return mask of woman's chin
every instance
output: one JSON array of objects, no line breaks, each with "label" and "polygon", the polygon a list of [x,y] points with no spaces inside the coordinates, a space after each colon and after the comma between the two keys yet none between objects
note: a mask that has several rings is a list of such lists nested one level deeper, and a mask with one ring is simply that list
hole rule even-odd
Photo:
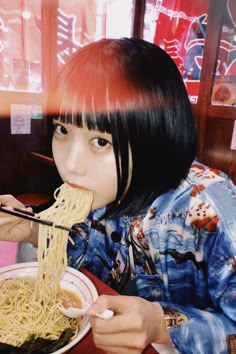
[{"label": "woman's chin", "polygon": [[95,199],[92,204],[91,210],[94,210],[106,208],[107,206],[112,204],[114,201],[114,200],[112,201],[108,200],[107,202],[103,200],[104,201],[98,200]]},{"label": "woman's chin", "polygon": [[93,203],[92,206],[91,210],[93,210],[91,211],[104,208],[107,206],[103,203]]}]

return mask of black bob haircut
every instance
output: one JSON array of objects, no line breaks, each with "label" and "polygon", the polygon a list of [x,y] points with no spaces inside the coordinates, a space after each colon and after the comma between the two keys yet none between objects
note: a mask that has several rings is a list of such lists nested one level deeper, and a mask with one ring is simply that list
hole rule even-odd
[{"label": "black bob haircut", "polygon": [[[86,125],[88,128],[111,133],[116,163],[118,183],[116,201],[107,207],[106,216],[134,215],[146,207],[158,196],[177,187],[186,176],[196,153],[196,147],[197,143],[195,121],[186,89],[179,71],[174,62],[166,52],[156,45],[137,38],[122,38],[120,39],[103,39],[92,43],[78,50],[69,60],[56,78],[50,90],[48,97],[47,109],[49,127],[53,118],[65,123],[73,124],[79,127]],[[132,166],[131,178],[129,176],[129,166]]]}]

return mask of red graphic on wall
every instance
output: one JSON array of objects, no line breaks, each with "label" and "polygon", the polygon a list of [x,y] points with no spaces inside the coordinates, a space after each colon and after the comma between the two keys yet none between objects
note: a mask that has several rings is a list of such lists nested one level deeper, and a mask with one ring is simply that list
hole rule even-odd
[{"label": "red graphic on wall", "polygon": [[[198,91],[204,51],[205,38],[207,26],[207,16],[209,5],[209,0],[199,0],[194,2],[181,0],[147,0],[148,5],[156,15],[155,21],[156,25],[153,42],[162,47],[173,59],[176,63],[184,79],[192,104],[197,102]],[[235,23],[236,19],[236,11],[235,0],[228,0],[223,20],[222,33],[220,44],[216,71],[216,75],[236,75],[236,35],[236,27]],[[224,89],[224,98],[226,91]]]}]

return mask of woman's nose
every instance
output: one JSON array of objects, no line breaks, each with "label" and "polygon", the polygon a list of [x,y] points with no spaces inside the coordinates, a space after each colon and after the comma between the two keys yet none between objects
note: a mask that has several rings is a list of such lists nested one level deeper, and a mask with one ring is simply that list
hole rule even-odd
[{"label": "woman's nose", "polygon": [[69,172],[74,174],[76,173],[82,176],[86,174],[86,164],[87,162],[85,150],[82,145],[78,143],[75,143],[70,146],[67,156],[66,167],[66,168]]}]

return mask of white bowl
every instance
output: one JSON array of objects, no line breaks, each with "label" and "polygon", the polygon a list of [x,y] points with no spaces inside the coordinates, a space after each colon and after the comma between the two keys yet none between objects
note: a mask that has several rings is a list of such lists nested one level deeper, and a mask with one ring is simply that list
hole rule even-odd
[{"label": "white bowl", "polygon": [[[72,284],[77,287],[79,291],[88,302],[92,303],[98,298],[98,294],[96,289],[94,285],[89,278],[79,271],[74,269],[68,266],[66,271],[62,276],[61,280]],[[38,262],[27,262],[25,263],[20,263],[0,268],[0,279],[5,279],[15,277],[26,276],[37,277]],[[75,338],[68,343],[67,345],[50,354],[62,354],[69,350],[83,338],[90,329],[89,319],[86,315],[82,320],[80,330]]]}]

